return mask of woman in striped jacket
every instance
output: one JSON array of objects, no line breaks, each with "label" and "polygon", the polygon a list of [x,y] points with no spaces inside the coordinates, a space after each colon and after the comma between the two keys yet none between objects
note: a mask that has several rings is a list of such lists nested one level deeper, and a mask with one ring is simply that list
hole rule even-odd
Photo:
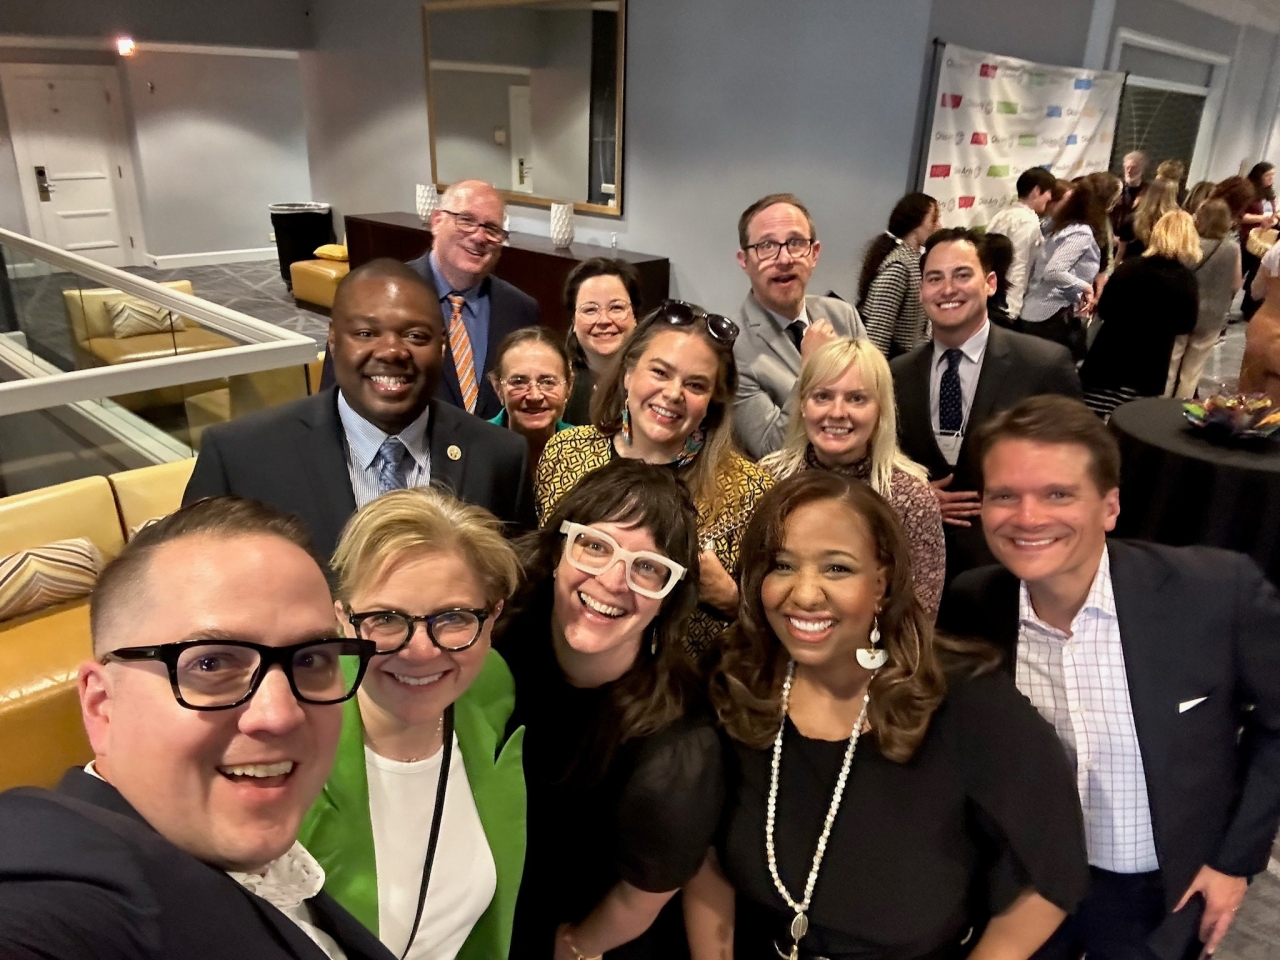
[{"label": "woman in striped jacket", "polygon": [[864,257],[858,288],[858,309],[872,342],[890,359],[911,349],[926,338],[926,318],[920,298],[920,253],[925,241],[940,225],[938,204],[934,198],[919,192],[909,194],[898,201],[890,215],[888,229],[871,241]]}]

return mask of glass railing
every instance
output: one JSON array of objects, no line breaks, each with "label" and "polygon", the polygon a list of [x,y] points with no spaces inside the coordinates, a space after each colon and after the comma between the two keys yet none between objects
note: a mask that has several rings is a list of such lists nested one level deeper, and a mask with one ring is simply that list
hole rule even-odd
[{"label": "glass railing", "polygon": [[308,395],[318,377],[316,340],[202,298],[198,284],[183,278],[158,283],[0,229],[0,496],[83,477],[194,456],[204,428]]}]

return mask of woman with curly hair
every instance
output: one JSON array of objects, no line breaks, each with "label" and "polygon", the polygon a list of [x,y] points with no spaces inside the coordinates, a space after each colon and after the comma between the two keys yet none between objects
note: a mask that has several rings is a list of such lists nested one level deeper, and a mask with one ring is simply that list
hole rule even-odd
[{"label": "woman with curly hair", "polygon": [[968,955],[1026,960],[1084,895],[1089,878],[1080,810],[1072,773],[1055,734],[1003,672],[982,672],[991,660],[967,659],[946,671],[930,622],[913,594],[906,540],[890,506],[863,483],[826,471],[805,471],[785,480],[764,497],[745,537],[741,613],[713,679],[712,700],[734,752],[718,857],[722,877],[701,876],[690,934],[699,949],[730,949],[739,960],[828,957],[868,960],[950,960]]}]

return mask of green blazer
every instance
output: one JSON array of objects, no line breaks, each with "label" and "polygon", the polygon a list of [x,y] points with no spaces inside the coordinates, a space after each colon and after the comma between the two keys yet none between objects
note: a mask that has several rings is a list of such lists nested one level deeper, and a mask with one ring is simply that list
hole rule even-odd
[{"label": "green blazer", "polygon": [[[455,703],[455,732],[474,800],[496,866],[497,882],[493,899],[472,930],[459,953],[458,960],[501,960],[508,956],[517,895],[522,875],[526,844],[526,793],[522,763],[523,726],[503,744],[502,738],[515,701],[514,679],[499,653],[490,651],[476,680]],[[376,935],[379,927],[378,889],[364,746],[363,725],[356,697],[345,703],[343,727],[331,776],[304,821],[298,838],[322,865],[326,873],[325,890]]]}]

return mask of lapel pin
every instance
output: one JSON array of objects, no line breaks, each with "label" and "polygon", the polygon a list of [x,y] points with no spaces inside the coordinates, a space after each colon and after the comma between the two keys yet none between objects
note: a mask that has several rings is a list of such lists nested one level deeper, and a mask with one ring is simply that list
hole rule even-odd
[{"label": "lapel pin", "polygon": [[456,445],[451,445],[446,449],[446,454],[450,460],[457,461],[461,459],[462,455],[461,449]]}]

